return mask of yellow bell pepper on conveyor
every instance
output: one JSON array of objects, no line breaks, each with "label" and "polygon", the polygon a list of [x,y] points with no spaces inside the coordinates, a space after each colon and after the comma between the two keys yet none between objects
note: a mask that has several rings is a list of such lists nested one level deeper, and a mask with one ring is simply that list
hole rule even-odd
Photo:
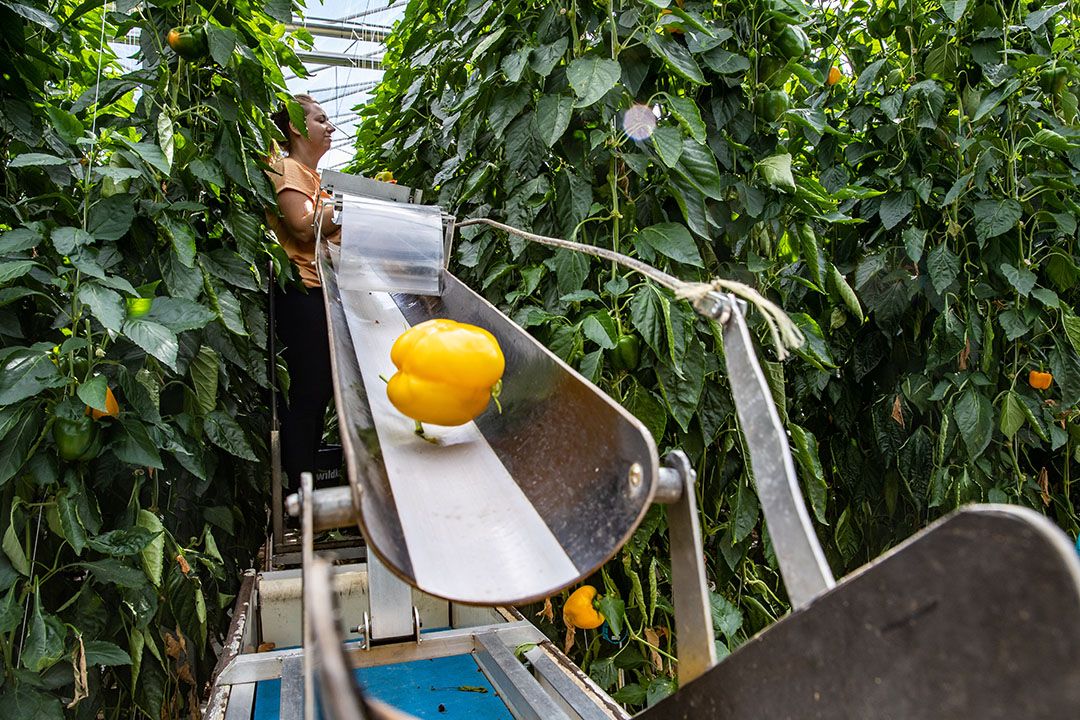
[{"label": "yellow bell pepper on conveyor", "polygon": [[398,370],[388,381],[387,394],[390,401],[403,414],[417,421],[446,426],[462,425],[479,416],[486,408],[490,399],[498,394],[505,365],[503,354],[495,337],[483,328],[446,319],[432,319],[414,326],[398,337],[391,349],[391,359]]}]

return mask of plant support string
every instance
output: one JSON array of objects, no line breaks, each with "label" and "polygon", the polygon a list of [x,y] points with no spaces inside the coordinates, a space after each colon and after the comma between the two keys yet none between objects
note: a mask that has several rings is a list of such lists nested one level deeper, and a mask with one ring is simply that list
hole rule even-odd
[{"label": "plant support string", "polygon": [[458,228],[479,224],[484,224],[534,242],[582,253],[619,263],[642,274],[674,292],[676,298],[688,300],[692,303],[712,292],[723,290],[734,294],[760,310],[768,326],[779,359],[784,360],[788,355],[790,350],[801,346],[805,340],[802,332],[780,307],[748,285],[737,281],[715,278],[707,282],[686,282],[634,258],[605,248],[582,244],[564,239],[538,235],[486,218],[472,218],[457,223]]}]

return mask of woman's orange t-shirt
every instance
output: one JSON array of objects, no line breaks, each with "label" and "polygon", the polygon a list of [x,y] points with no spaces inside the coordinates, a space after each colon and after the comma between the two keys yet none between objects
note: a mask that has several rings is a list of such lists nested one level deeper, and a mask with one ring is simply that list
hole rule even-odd
[{"label": "woman's orange t-shirt", "polygon": [[[314,242],[300,238],[291,233],[286,223],[275,212],[267,210],[268,224],[291,260],[297,267],[303,284],[307,287],[321,287],[315,263],[315,246]],[[285,156],[278,159],[271,165],[272,171],[268,173],[278,195],[285,190],[294,190],[302,193],[309,198],[314,206],[319,196],[328,199],[329,195],[321,191],[321,181],[318,173],[295,159]],[[340,230],[325,238],[328,242],[340,243]]]}]

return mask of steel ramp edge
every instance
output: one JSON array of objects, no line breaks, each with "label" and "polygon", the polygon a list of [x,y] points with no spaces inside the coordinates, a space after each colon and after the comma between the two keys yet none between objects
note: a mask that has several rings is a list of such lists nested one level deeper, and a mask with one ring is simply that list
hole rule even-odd
[{"label": "steel ramp edge", "polygon": [[646,720],[852,719],[899,720],[908,718],[1057,720],[1075,716],[1080,704],[1080,558],[1064,534],[1046,518],[1026,508],[1003,505],[970,506],[944,518],[850,576],[807,606],[761,632],[700,678],[636,717]]},{"label": "steel ramp edge", "polygon": [[[444,295],[433,297],[351,291],[338,287],[331,249],[323,245],[319,255],[330,328],[335,392],[345,458],[359,523],[369,547],[397,576],[428,594],[460,603],[494,606],[519,604],[545,598],[589,575],[615,554],[638,526],[653,501],[660,467],[655,442],[643,424],[447,271],[443,276]],[[428,428],[441,444],[434,446],[412,434],[412,422],[390,407],[382,378],[396,371],[389,359],[389,346],[405,328],[438,316],[484,327],[497,337],[506,359],[500,414],[493,406],[472,423],[456,428]]]}]

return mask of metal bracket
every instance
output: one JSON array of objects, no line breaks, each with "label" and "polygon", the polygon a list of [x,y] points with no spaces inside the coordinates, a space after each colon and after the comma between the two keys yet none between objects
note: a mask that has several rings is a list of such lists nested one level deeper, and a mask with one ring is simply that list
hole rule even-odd
[{"label": "metal bracket", "polygon": [[[786,433],[778,415],[772,395],[758,361],[742,309],[734,296],[728,296],[726,302],[727,311],[721,310],[723,329],[724,352],[738,420],[749,454],[749,466],[787,591],[794,609],[805,607],[816,597],[834,586],[835,582],[811,522],[796,475]],[[720,307],[710,293],[709,301]]]},{"label": "metal bracket", "polygon": [[682,687],[702,675],[717,663],[710,601],[707,588],[703,543],[695,489],[696,474],[683,451],[675,451],[665,456],[660,474],[665,493],[657,493],[657,497],[670,503],[667,508],[673,595],[678,643],[679,683]]}]

